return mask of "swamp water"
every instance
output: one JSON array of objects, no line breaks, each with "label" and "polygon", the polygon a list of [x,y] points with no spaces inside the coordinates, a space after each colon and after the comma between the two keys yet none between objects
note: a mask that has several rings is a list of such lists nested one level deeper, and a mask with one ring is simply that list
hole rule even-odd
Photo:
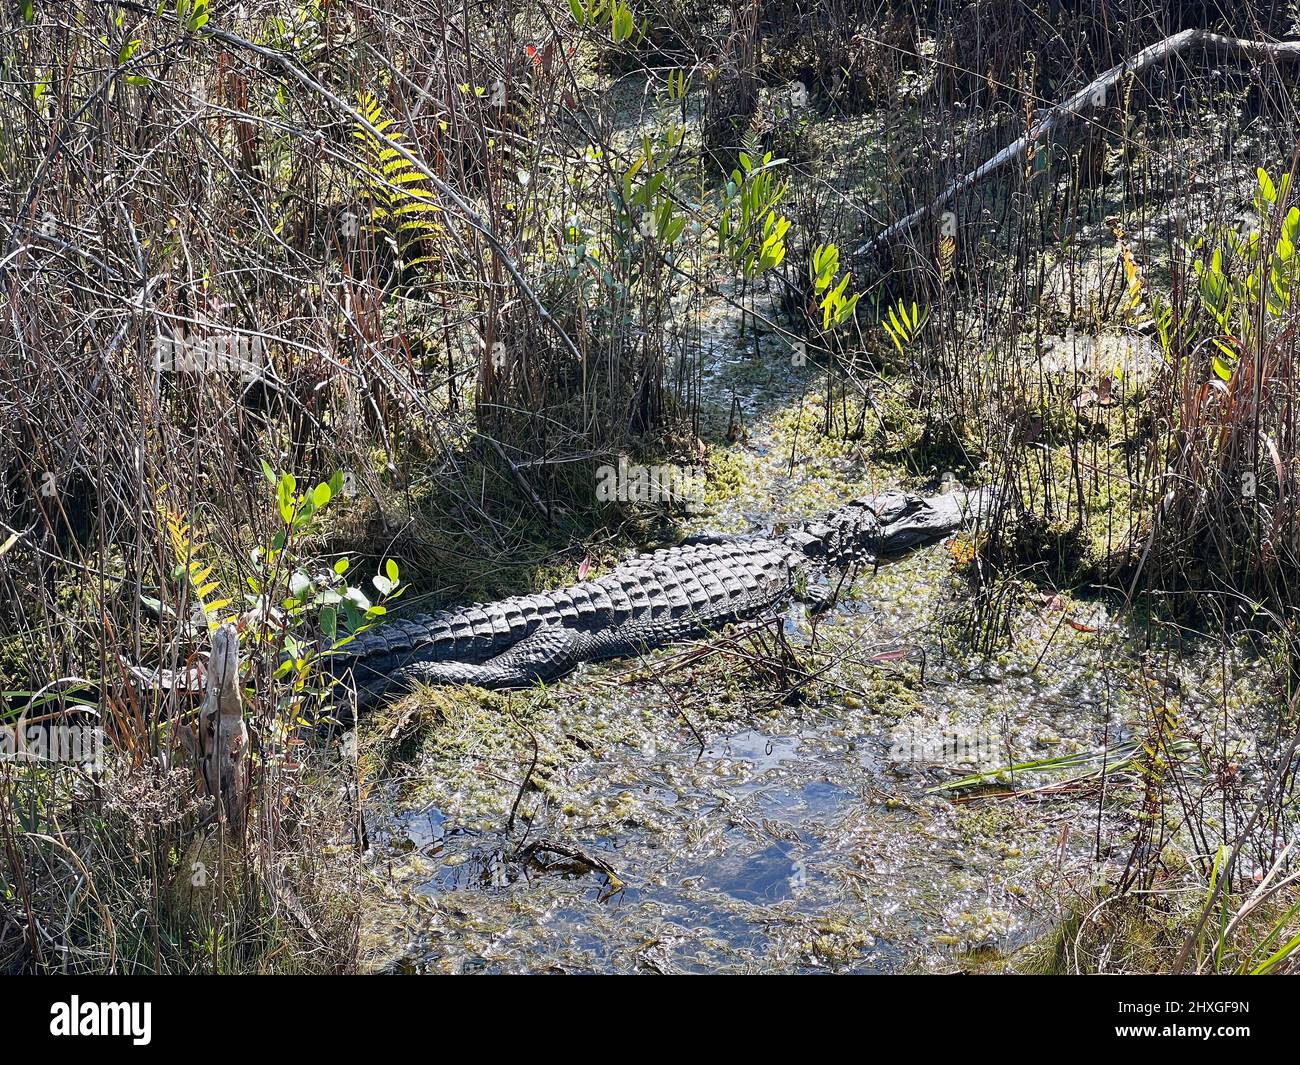
[{"label": "swamp water", "polygon": [[[800,608],[755,633],[660,651],[643,660],[588,667],[542,691],[496,695],[443,691],[384,726],[396,755],[368,797],[372,851],[365,952],[372,969],[400,972],[939,972],[1010,967],[1017,952],[1095,903],[1098,884],[1115,881],[1141,839],[1142,776],[1124,765],[1166,710],[1176,716],[1181,772],[1200,781],[1221,765],[1247,763],[1269,710],[1251,697],[1253,664],[1241,655],[1205,654],[1114,616],[1110,607],[1025,587],[1014,609],[1012,644],[992,659],[963,651],[969,586],[950,547],[936,544],[860,577],[814,631]],[[692,527],[751,532],[820,512],[855,494],[892,486],[859,444],[830,445],[817,435],[816,366],[794,368],[765,337],[760,358],[735,338],[716,344],[705,386],[716,423],[705,431],[724,441],[735,394],[746,417],[740,439],[720,445],[726,485]],[[1062,769],[1016,771],[975,792],[935,789],[978,770],[1072,756]],[[791,698],[792,675],[778,669],[778,630],[813,680]],[[1226,803],[1202,814],[1222,835],[1237,822]],[[1106,765],[1106,785],[1077,778]]]}]

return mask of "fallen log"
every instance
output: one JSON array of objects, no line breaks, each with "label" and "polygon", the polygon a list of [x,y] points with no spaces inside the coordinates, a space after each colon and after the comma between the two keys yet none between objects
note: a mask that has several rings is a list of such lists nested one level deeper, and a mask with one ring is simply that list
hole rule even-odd
[{"label": "fallen log", "polygon": [[976,169],[955,180],[934,200],[893,223],[872,240],[856,249],[855,254],[865,255],[881,248],[925,219],[939,213],[949,202],[1010,162],[1021,158],[1065,121],[1104,106],[1109,91],[1126,76],[1140,73],[1152,65],[1195,48],[1216,48],[1235,58],[1245,57],[1276,62],[1300,61],[1300,41],[1268,42],[1229,37],[1199,28],[1182,31],[1151,45],[1102,74],[1078,92],[1043,113],[1024,135],[1003,149]]}]

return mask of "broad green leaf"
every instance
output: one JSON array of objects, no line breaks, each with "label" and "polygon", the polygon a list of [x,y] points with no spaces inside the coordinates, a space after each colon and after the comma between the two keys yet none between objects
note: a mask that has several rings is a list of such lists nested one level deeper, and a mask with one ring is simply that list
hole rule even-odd
[{"label": "broad green leaf", "polygon": [[1271,204],[1276,202],[1277,198],[1277,191],[1271,178],[1265,169],[1261,167],[1257,169],[1257,176],[1261,193],[1265,201]]},{"label": "broad green leaf", "polygon": [[295,505],[295,495],[296,481],[292,474],[285,473],[279,480],[277,484],[277,500],[282,518],[287,524],[293,520]]}]

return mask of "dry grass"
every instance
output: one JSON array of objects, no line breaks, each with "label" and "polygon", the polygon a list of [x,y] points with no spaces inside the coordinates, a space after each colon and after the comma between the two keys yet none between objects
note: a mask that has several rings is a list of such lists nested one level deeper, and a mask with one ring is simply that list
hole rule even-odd
[{"label": "dry grass", "polygon": [[[103,770],[0,764],[0,966],[15,969],[170,971],[348,970],[355,955],[360,787],[351,758],[304,721],[320,691],[273,675],[289,627],[254,645],[245,676],[257,755],[256,819],[247,840],[228,840],[196,791],[180,738],[195,716],[192,695],[144,686],[123,664],[181,672],[202,663],[208,632],[166,518],[189,522],[239,613],[253,546],[271,543],[282,521],[268,497],[262,463],[312,484],[342,470],[350,509],[300,543],[304,566],[350,549],[369,565],[393,553],[422,560],[444,595],[485,586],[501,575],[447,568],[454,552],[551,564],[568,531],[591,525],[594,466],[623,450],[691,457],[700,446],[698,330],[705,296],[740,292],[757,336],[769,300],[786,314],[762,327],[825,354],[826,431],[860,434],[868,408],[909,422],[906,462],[920,480],[946,471],[1011,486],[1014,505],[980,548],[975,641],[993,651],[1006,630],[1006,586],[1026,578],[1111,585],[1140,608],[1229,634],[1248,624],[1295,662],[1297,440],[1296,311],[1248,289],[1222,323],[1191,266],[1251,207],[1257,164],[1279,178],[1295,169],[1296,92],[1276,70],[1174,64],[1129,82],[1088,121],[953,206],[952,231],[915,230],[877,263],[853,265],[863,296],[855,323],[829,336],[806,279],[812,249],[829,240],[853,247],[1022,134],[1037,110],[1172,28],[1202,24],[1257,38],[1283,29],[1207,3],[1046,4],[1030,19],[999,3],[734,3],[701,9],[658,0],[647,41],[612,45],[607,26],[576,27],[564,3],[497,19],[430,2],[246,4],[197,26],[153,5],[76,0],[54,11],[8,4],[0,18],[0,611],[0,716],[103,725],[111,744]],[[717,166],[729,172],[741,145],[791,152],[793,234],[785,263],[745,285],[715,255]],[[864,112],[884,129],[877,156],[818,156],[793,81],[821,118]],[[1101,338],[1155,348],[1148,365],[1116,375],[1105,359],[1062,367],[1052,338]],[[666,214],[702,233],[674,247],[625,194],[653,172],[669,177]],[[930,322],[916,344],[894,351],[877,322],[900,299],[927,307]],[[1290,190],[1253,222],[1276,248],[1296,193]],[[211,362],[230,351],[253,353],[254,373]],[[1215,338],[1235,353],[1226,379],[1214,369]],[[1287,820],[1280,791],[1265,815],[1276,837]],[[192,365],[158,361],[174,340]],[[667,71],[689,74],[674,95]],[[1233,284],[1251,268],[1235,256]]]}]

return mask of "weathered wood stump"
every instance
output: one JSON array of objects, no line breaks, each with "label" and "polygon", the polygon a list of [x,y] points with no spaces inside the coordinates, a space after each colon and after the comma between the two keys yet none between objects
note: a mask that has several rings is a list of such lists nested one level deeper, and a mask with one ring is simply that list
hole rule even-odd
[{"label": "weathered wood stump", "polygon": [[245,832],[250,791],[249,733],[244,719],[239,673],[239,637],[234,625],[223,625],[214,633],[207,671],[205,700],[199,718],[198,750],[203,786],[216,800],[219,814],[225,817],[235,841],[242,841]]}]

